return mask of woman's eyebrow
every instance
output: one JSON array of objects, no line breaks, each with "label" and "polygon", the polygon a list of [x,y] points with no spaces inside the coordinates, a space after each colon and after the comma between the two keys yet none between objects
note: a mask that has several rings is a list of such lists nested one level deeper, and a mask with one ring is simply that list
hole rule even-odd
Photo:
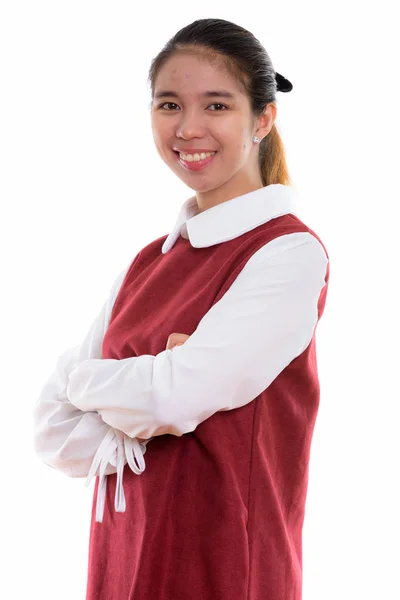
[{"label": "woman's eyebrow", "polygon": [[[206,91],[200,94],[200,97],[218,97],[234,99],[236,95],[226,90],[219,90],[215,91]],[[173,97],[177,98],[180,96],[176,92],[169,90],[162,90],[155,93],[155,97],[156,99],[164,97]]]}]

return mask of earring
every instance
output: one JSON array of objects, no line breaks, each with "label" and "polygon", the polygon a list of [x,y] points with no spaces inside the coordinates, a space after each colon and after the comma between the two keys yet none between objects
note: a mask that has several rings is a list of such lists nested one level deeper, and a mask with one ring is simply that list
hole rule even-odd
[{"label": "earring", "polygon": [[256,136],[253,137],[253,142],[256,143],[258,143],[259,142],[259,138]]}]

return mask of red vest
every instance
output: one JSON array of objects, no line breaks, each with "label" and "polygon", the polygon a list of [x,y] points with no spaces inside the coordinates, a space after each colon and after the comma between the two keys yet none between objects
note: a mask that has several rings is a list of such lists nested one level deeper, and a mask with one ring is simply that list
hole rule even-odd
[{"label": "red vest", "polygon": [[[308,479],[310,448],[320,398],[315,335],[304,352],[294,359],[256,399],[238,409],[218,412],[200,424],[195,430],[180,437],[167,434],[156,437],[147,444],[145,472],[136,476],[126,464],[123,477],[126,500],[126,513],[113,510],[117,474],[109,475],[103,523],[94,522],[99,477],[94,489],[90,538],[87,600],[302,600],[302,534]],[[157,239],[140,251],[131,265],[113,308],[110,324],[103,341],[103,358],[121,359],[146,354],[156,355],[165,349],[166,341],[172,332],[192,334],[205,314],[226,292],[250,257],[264,245],[278,236],[299,232],[309,232],[321,241],[298,217],[291,213],[273,219],[229,241],[202,248],[194,248],[186,238],[179,237],[172,249],[164,255],[161,248],[167,236]],[[329,261],[324,285],[318,303],[318,321],[324,311],[329,275]]]}]

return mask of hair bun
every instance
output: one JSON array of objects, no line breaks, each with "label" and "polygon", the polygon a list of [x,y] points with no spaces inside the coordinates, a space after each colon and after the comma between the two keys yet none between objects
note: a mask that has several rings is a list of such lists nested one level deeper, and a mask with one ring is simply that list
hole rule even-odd
[{"label": "hair bun", "polygon": [[293,88],[293,86],[291,82],[287,79],[277,72],[275,72],[275,77],[277,85],[277,91],[286,92],[290,92]]}]

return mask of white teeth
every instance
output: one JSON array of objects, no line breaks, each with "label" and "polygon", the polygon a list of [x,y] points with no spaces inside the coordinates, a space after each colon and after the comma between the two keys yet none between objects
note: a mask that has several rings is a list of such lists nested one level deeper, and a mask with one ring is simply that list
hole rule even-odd
[{"label": "white teeth", "polygon": [[194,155],[190,154],[179,153],[180,157],[188,162],[195,162],[200,160],[204,160],[204,159],[214,155],[217,152],[209,152],[205,153],[203,152],[201,153],[195,153]]}]

